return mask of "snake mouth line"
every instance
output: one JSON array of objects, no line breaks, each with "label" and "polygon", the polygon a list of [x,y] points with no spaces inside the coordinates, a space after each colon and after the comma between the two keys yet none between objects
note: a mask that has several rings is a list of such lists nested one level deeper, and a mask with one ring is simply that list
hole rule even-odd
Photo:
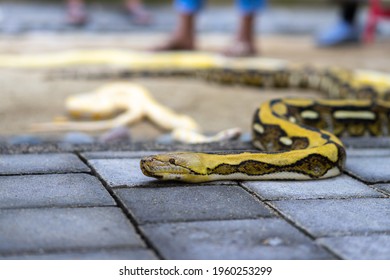
[{"label": "snake mouth line", "polygon": [[190,169],[182,166],[174,165],[167,161],[162,161],[157,159],[153,157],[147,157],[142,159],[141,158],[140,166],[142,171],[144,175],[151,177],[159,178],[163,178],[164,175],[169,174],[181,175],[188,174],[193,174],[193,171]]}]

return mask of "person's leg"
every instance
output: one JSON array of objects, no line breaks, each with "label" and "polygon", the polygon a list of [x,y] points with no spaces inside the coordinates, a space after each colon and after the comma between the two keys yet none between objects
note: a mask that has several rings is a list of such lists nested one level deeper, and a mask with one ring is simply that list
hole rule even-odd
[{"label": "person's leg", "polygon": [[340,5],[340,10],[339,21],[334,25],[319,34],[317,41],[318,46],[324,47],[328,47],[341,45],[347,43],[355,43],[359,42],[359,32],[357,24],[357,15],[359,8],[360,4],[360,0],[344,0],[342,1],[338,1]]},{"label": "person's leg", "polygon": [[175,0],[175,7],[179,14],[178,19],[178,23],[176,28],[168,41],[153,49],[158,51],[175,50],[193,50],[195,47],[195,27],[196,13],[200,11],[203,6],[204,0]]},{"label": "person's leg", "polygon": [[133,22],[137,24],[144,25],[150,24],[152,18],[150,14],[144,7],[142,0],[126,0],[125,3],[125,7],[127,11],[133,18]]},{"label": "person's leg", "polygon": [[236,35],[231,45],[226,49],[225,54],[231,56],[248,56],[256,54],[255,37],[255,26],[256,14],[259,10],[265,6],[265,0],[238,0],[237,4],[240,14],[239,24]]},{"label": "person's leg", "polygon": [[341,16],[342,20],[350,24],[351,25],[355,25],[356,23],[356,17],[358,9],[359,4],[358,1],[343,1],[343,3],[341,5]]},{"label": "person's leg", "polygon": [[66,7],[67,5],[67,21],[69,24],[76,25],[82,25],[86,23],[87,21],[87,15],[85,7],[85,4],[83,0],[67,0]]}]

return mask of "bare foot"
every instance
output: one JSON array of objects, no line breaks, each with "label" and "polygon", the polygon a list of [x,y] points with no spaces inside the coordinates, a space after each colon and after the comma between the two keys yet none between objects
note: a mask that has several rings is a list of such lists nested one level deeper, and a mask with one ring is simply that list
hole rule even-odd
[{"label": "bare foot", "polygon": [[151,51],[176,51],[193,50],[195,49],[194,42],[191,40],[183,39],[174,38],[170,39],[166,42],[158,46],[152,48]]},{"label": "bare foot", "polygon": [[257,52],[255,48],[252,43],[240,41],[236,41],[232,43],[232,45],[227,48],[223,53],[225,55],[231,57],[244,57],[253,56],[257,54]]},{"label": "bare foot", "polygon": [[85,9],[85,5],[80,3],[74,3],[70,2],[67,6],[67,23],[69,24],[78,26],[86,24],[88,20],[87,14]]}]

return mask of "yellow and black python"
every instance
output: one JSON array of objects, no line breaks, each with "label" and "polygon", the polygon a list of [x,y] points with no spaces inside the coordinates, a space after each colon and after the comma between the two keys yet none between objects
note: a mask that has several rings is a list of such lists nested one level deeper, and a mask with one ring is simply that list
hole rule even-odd
[{"label": "yellow and black python", "polygon": [[338,136],[378,136],[390,134],[390,74],[368,71],[356,71],[344,69],[308,67],[288,63],[283,61],[260,58],[240,59],[231,59],[205,53],[134,53],[109,50],[93,51],[87,50],[35,56],[18,56],[0,55],[0,67],[34,68],[41,67],[58,67],[78,65],[115,65],[124,68],[129,75],[170,75],[177,74],[194,75],[210,81],[241,84],[251,86],[284,88],[289,87],[310,88],[324,92],[330,99],[313,100],[303,99],[276,99],[262,104],[256,112],[252,123],[253,145],[263,151],[256,153],[249,152],[233,154],[215,154],[184,152],[170,153],[146,157],[141,160],[140,166],[145,175],[165,180],[176,180],[188,182],[203,182],[217,180],[254,180],[287,179],[296,180],[329,178],[340,174],[343,170],[346,158],[345,149]]},{"label": "yellow and black python", "polygon": [[185,152],[164,154],[146,157],[141,160],[141,169],[144,174],[158,179],[191,182],[204,182],[218,180],[300,180],[330,178],[341,174],[345,165],[346,151],[338,136],[351,136],[356,137],[368,135],[373,136],[390,135],[390,76],[382,73],[366,71],[350,71],[343,69],[322,69],[293,67],[267,71],[256,71],[252,69],[215,69],[202,72],[205,79],[226,83],[239,83],[248,85],[282,87],[297,86],[321,90],[333,99],[310,100],[306,99],[276,99],[262,104],[255,113],[252,125],[252,144],[263,152],[248,152],[233,154],[218,154]]}]

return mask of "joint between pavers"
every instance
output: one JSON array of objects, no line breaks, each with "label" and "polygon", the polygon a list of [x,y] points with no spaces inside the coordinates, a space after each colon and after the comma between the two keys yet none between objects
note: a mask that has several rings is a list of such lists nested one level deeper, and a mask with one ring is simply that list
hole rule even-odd
[{"label": "joint between pavers", "polygon": [[18,208],[12,207],[6,207],[4,208],[0,207],[0,211],[5,210],[22,210],[41,209],[76,209],[95,208],[118,208],[118,206],[116,205],[66,205],[62,206],[40,206],[20,207],[16,207]]},{"label": "joint between pavers", "polygon": [[378,231],[360,232],[355,232],[341,233],[329,235],[325,234],[323,235],[317,235],[315,239],[327,238],[331,238],[350,237],[369,236],[390,236],[390,231],[384,230],[386,231]]},{"label": "joint between pavers", "polygon": [[371,185],[368,186],[373,189],[379,193],[383,194],[386,198],[390,198],[390,194],[383,190],[375,187]]},{"label": "joint between pavers", "polygon": [[[112,190],[128,189],[140,189],[157,188],[167,188],[178,187],[173,184],[167,184],[165,185],[160,185],[156,186],[150,185],[149,186],[145,185],[133,185],[135,186],[121,185],[109,186],[109,188],[114,189]],[[194,186],[196,186],[195,184]]]},{"label": "joint between pavers", "polygon": [[[266,202],[270,202],[289,201],[313,201],[317,200],[321,201],[332,200],[337,200],[341,201],[346,200],[357,200],[361,199],[362,200],[371,198],[373,197],[359,196],[350,196],[348,197],[326,197],[308,198],[304,198],[284,199],[265,199],[261,201]],[[376,197],[374,198],[381,199],[386,199],[389,197],[387,196],[383,196],[381,197]]]},{"label": "joint between pavers", "polygon": [[25,255],[35,255],[37,256],[47,254],[52,254],[75,253],[90,253],[102,251],[106,251],[108,252],[118,250],[147,250],[147,248],[139,246],[123,245],[119,245],[115,246],[92,247],[78,247],[63,249],[56,248],[52,249],[47,249],[41,250],[43,249],[31,250],[24,250],[8,253],[0,253],[0,257],[15,257]]},{"label": "joint between pavers", "polygon": [[[251,194],[257,199],[262,202],[274,212],[278,216],[292,226],[316,243],[316,237],[306,230],[301,226],[290,219],[270,203],[266,200],[262,199],[263,198],[256,193],[248,188],[242,183],[240,181],[240,186],[246,191]],[[325,246],[320,244],[317,244],[326,251],[337,259],[342,259],[342,257]]]},{"label": "joint between pavers", "polygon": [[135,186],[121,185],[109,186],[110,188],[114,190],[127,189],[146,189],[157,188],[161,189],[168,188],[187,188],[203,186],[219,186],[222,188],[235,187],[239,187],[239,183],[218,184],[218,182],[202,183],[199,184],[195,183],[189,183],[175,184],[174,182],[170,183],[162,184],[154,185],[153,184],[147,185],[133,185]]},{"label": "joint between pavers", "polygon": [[271,211],[271,213],[278,215],[279,213],[272,208],[274,207],[271,207],[265,202],[269,201],[265,199],[265,198],[251,190],[245,186],[245,181],[239,181],[238,184],[239,186],[251,195],[257,200],[260,202],[265,204],[266,208]]},{"label": "joint between pavers", "polygon": [[169,224],[177,224],[175,223],[181,224],[186,223],[207,222],[215,222],[232,221],[253,220],[259,220],[276,219],[280,219],[279,217],[269,216],[270,217],[259,216],[257,217],[250,217],[234,218],[214,219],[189,219],[185,220],[163,221],[153,221],[141,223],[140,226],[150,225]]},{"label": "joint between pavers", "polygon": [[4,177],[19,176],[32,176],[37,175],[35,176],[44,175],[54,175],[73,174],[81,174],[94,175],[90,172],[84,171],[66,171],[62,172],[30,172],[24,173],[26,172],[16,173],[4,174],[0,174],[0,177]]},{"label": "joint between pavers", "polygon": [[390,182],[370,182],[364,181],[364,180],[360,178],[356,175],[346,170],[342,173],[345,174],[345,175],[355,179],[364,184],[368,187],[379,193],[380,193],[386,197],[387,198],[389,198],[390,196],[388,193],[382,190],[375,187],[374,185],[379,184],[385,184]]},{"label": "joint between pavers", "polygon": [[136,232],[144,242],[146,244],[147,248],[151,249],[158,259],[164,259],[162,255],[159,251],[153,244],[152,242],[148,240],[139,227],[139,225],[134,217],[134,216],[125,206],[118,197],[113,190],[108,184],[96,171],[93,166],[89,164],[88,160],[81,155],[82,154],[78,152],[74,153],[79,157],[80,160],[90,168],[91,172],[91,174],[95,176],[102,184],[109,193],[114,200],[117,205],[122,211],[132,225],[133,225]]},{"label": "joint between pavers", "polygon": [[360,175],[354,174],[354,173],[347,170],[346,171],[345,169],[344,174],[353,178],[369,186],[369,185],[374,184],[383,184],[390,183],[390,181],[376,181],[372,182],[368,181],[366,181],[362,178],[358,176]]}]

